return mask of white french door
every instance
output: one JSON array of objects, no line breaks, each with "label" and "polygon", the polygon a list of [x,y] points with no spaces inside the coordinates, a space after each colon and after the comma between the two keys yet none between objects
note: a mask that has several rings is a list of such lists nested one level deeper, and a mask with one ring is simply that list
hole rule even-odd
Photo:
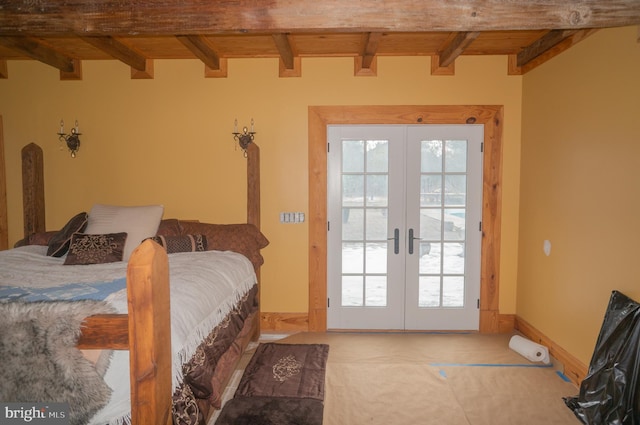
[{"label": "white french door", "polygon": [[327,324],[329,329],[382,329],[449,330],[478,329],[479,313],[482,171],[483,125],[342,125],[328,127],[328,293]]}]

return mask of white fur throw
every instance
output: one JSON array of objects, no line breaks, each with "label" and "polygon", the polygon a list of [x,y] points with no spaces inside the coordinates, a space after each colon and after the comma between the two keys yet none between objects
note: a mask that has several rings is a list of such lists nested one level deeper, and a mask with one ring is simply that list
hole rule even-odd
[{"label": "white fur throw", "polygon": [[82,424],[87,422],[96,411],[107,403],[112,391],[105,383],[102,377],[109,360],[97,366],[85,358],[75,346],[80,333],[80,326],[83,319],[89,315],[114,312],[105,302],[91,301],[58,301],[56,302],[22,302],[0,303],[0,358],[2,362],[0,369],[0,400],[7,402],[47,402],[68,403],[71,424]]}]

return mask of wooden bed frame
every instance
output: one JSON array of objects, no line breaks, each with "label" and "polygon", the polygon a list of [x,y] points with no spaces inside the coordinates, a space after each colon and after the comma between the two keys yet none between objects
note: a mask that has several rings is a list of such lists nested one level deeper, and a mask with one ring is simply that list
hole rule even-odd
[{"label": "wooden bed frame", "polygon": [[[152,424],[172,424],[172,372],[170,324],[169,305],[169,287],[168,258],[164,249],[154,242],[146,241],[136,248],[130,258],[127,269],[128,314],[95,315],[87,318],[83,323],[83,331],[78,342],[79,349],[117,349],[130,351],[131,418],[133,425]],[[43,159],[41,148],[33,143],[22,149],[24,226],[25,236],[45,231],[44,206]],[[259,147],[252,142],[247,148],[247,222],[260,228],[260,168]],[[252,339],[258,339],[260,315],[258,310],[252,324]],[[4,161],[0,166],[0,171],[4,171]],[[259,282],[259,270],[255,270],[257,274]]]}]

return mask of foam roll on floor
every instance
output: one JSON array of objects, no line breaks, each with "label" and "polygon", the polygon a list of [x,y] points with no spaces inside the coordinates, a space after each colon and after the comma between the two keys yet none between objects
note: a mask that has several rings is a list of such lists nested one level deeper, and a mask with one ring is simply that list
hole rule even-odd
[{"label": "foam roll on floor", "polygon": [[550,360],[548,348],[515,334],[510,340],[509,344],[509,348],[531,361],[534,362],[541,362],[545,364],[549,364]]}]

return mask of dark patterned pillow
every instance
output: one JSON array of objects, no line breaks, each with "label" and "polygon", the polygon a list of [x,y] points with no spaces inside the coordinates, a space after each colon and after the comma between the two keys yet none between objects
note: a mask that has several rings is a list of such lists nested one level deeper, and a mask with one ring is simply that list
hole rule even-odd
[{"label": "dark patterned pillow", "polygon": [[127,233],[121,232],[122,233],[102,234],[87,234],[77,233],[72,236],[68,253],[64,265],[83,265],[108,263],[122,261],[125,243],[127,238]]},{"label": "dark patterned pillow", "polygon": [[182,234],[180,226],[178,219],[162,219],[158,228],[156,235],[173,236],[181,235]]},{"label": "dark patterned pillow", "polygon": [[165,248],[168,254],[182,252],[198,252],[207,250],[207,237],[201,234],[186,234],[188,235],[170,236],[160,235],[150,238]]},{"label": "dark patterned pillow", "polygon": [[212,224],[187,221],[181,221],[180,225],[184,234],[203,234],[207,237],[208,250],[233,251],[245,255],[252,263],[256,269],[265,262],[259,250],[270,244],[268,240],[255,225],[246,223],[240,224]]},{"label": "dark patterned pillow", "polygon": [[88,214],[85,212],[81,212],[70,219],[62,229],[52,236],[48,243],[47,256],[61,257],[68,252],[72,236],[75,233],[79,233],[83,232],[87,225],[88,219]]}]

